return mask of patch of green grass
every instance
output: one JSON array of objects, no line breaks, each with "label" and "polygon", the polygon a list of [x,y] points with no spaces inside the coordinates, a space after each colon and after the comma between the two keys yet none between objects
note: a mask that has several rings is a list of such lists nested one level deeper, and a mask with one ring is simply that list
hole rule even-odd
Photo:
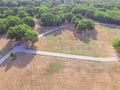
[{"label": "patch of green grass", "polygon": [[57,63],[50,63],[48,67],[48,70],[46,70],[50,73],[56,73],[61,71],[63,67],[63,66]]}]

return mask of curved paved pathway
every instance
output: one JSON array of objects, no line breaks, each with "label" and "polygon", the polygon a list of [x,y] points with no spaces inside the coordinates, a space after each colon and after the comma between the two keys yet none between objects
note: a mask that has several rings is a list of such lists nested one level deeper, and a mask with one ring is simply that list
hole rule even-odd
[{"label": "curved paved pathway", "polygon": [[[0,64],[1,64],[10,57],[10,53],[13,52],[17,53],[18,52],[26,53],[33,54],[43,55],[52,56],[64,58],[68,58],[78,60],[79,59],[80,60],[84,60],[97,61],[101,61],[105,62],[112,61],[116,61],[120,60],[120,58],[118,57],[110,57],[106,58],[100,57],[96,57],[84,56],[78,55],[66,54],[60,53],[48,52],[44,51],[30,50],[25,49],[26,44],[25,43],[19,46],[14,46],[12,50],[7,54],[0,59]],[[42,34],[38,36],[39,38],[43,36],[58,30],[68,27],[70,25],[63,25],[65,26],[61,26],[57,28],[50,30],[49,31]]]},{"label": "curved paved pathway", "polygon": [[65,26],[60,26],[56,28],[50,30],[46,32],[39,35],[38,38],[42,37],[53,32],[57,31],[61,29],[66,28],[71,25],[63,25]]},{"label": "curved paved pathway", "polygon": [[119,28],[120,30],[120,25],[111,24],[105,23],[97,22],[94,24],[96,24],[109,27],[114,28]]}]

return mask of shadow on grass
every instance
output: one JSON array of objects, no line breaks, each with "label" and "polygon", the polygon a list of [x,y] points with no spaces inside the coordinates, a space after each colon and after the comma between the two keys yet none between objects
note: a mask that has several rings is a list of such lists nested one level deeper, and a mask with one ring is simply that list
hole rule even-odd
[{"label": "shadow on grass", "polygon": [[52,36],[56,36],[55,37],[60,35],[61,33],[62,35],[62,31],[69,30],[72,32],[73,32],[73,34],[75,38],[75,39],[79,39],[81,41],[85,43],[89,43],[91,39],[92,40],[97,40],[97,37],[98,33],[96,29],[92,30],[88,30],[80,32],[77,30],[75,28],[72,24],[70,27],[62,29],[60,29],[51,33],[50,33],[45,36],[52,34],[54,35]]},{"label": "shadow on grass", "polygon": [[15,58],[14,59],[11,57],[10,57],[4,62],[2,62],[4,63],[0,65],[0,67],[5,67],[5,72],[6,72],[12,68],[13,67],[19,68],[23,68],[27,66],[32,60],[34,57],[34,55],[30,54],[21,53],[17,53]]},{"label": "shadow on grass", "polygon": [[74,31],[74,35],[76,38],[77,39],[78,39],[83,42],[85,43],[89,43],[91,39],[92,40],[97,40],[97,37],[98,33],[96,29],[92,30],[89,30],[80,32]]}]

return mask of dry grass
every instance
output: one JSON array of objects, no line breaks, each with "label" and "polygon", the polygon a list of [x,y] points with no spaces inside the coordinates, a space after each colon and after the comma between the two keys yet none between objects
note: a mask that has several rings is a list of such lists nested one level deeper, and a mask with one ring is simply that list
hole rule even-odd
[{"label": "dry grass", "polygon": [[0,54],[4,55],[5,54],[8,52],[9,52],[9,51],[13,45],[13,42],[7,39],[5,35],[1,35],[3,36],[0,36]]},{"label": "dry grass", "polygon": [[95,30],[89,31],[89,32],[77,33],[75,31],[72,27],[55,33],[51,35],[46,36],[40,39],[35,45],[36,49],[41,50],[51,51],[56,52],[60,52],[74,54],[86,55],[93,56],[101,56],[105,57],[110,56],[115,56],[116,54],[112,46],[112,42],[117,38],[120,38],[120,29],[110,28],[98,25],[97,24]]},{"label": "dry grass", "polygon": [[108,62],[110,63],[94,62],[84,61],[68,59],[51,57],[44,56],[40,56],[36,55],[36,56],[28,54],[24,54],[19,53],[17,56],[16,60],[13,60],[13,62],[10,58],[0,66],[0,90],[120,90],[120,63],[118,62]]}]

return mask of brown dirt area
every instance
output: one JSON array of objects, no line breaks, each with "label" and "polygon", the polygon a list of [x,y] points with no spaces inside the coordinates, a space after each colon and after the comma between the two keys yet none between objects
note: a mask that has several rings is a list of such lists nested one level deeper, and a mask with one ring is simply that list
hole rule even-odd
[{"label": "brown dirt area", "polygon": [[113,47],[112,48],[112,43],[115,39],[120,38],[120,29],[104,27],[105,26],[96,25],[95,30],[93,30],[85,32],[79,33],[75,31],[73,27],[70,27],[66,29],[59,31],[58,31],[51,35],[51,34],[44,37],[40,38],[39,42],[36,43],[35,46],[37,50],[43,50],[47,51],[58,52],[74,54],[84,55],[91,56],[101,57],[116,56],[116,54]]},{"label": "brown dirt area", "polygon": [[0,53],[3,55],[7,53],[8,51],[9,53],[9,51],[12,47],[14,43],[10,40],[7,39],[5,35],[1,35],[3,36],[0,36]]},{"label": "brown dirt area", "polygon": [[36,55],[36,56],[30,54],[26,54],[18,53],[17,56],[16,60],[11,60],[11,57],[0,66],[0,90],[120,90],[120,63],[118,62],[111,62],[107,63],[99,62],[92,62],[79,60],[75,60],[62,58],[51,57],[45,56],[40,56]]}]

